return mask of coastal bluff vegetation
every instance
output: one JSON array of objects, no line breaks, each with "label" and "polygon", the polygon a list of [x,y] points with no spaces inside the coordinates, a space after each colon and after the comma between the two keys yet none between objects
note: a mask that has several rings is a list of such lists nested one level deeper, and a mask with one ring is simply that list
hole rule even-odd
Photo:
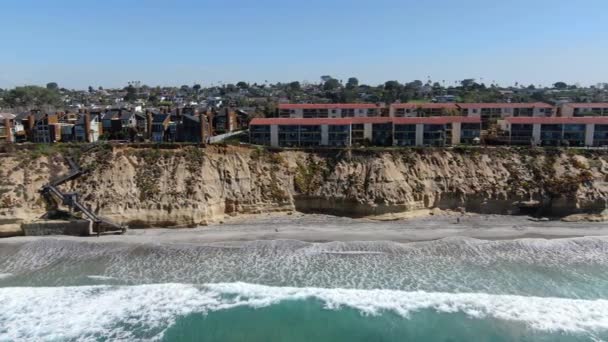
[{"label": "coastal bluff vegetation", "polygon": [[223,221],[227,216],[298,211],[356,217],[393,214],[438,208],[481,213],[542,215],[560,217],[571,215],[590,220],[605,220],[608,197],[608,151],[546,148],[478,147],[384,149],[272,150],[240,146],[212,145],[206,147],[171,145],[148,146],[126,145],[104,145],[86,153],[71,147],[35,147],[3,151],[0,157],[0,236],[22,235],[21,223],[34,221],[48,210],[39,190],[49,180],[69,172],[64,156],[71,155],[87,172],[84,176],[61,186],[63,192],[79,192],[81,201],[99,215],[135,228],[156,227],[190,227]]}]

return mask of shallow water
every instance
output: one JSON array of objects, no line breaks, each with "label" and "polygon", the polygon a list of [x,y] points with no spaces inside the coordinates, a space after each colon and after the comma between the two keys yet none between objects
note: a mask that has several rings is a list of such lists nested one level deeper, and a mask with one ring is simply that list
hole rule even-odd
[{"label": "shallow water", "polygon": [[93,239],[71,240],[44,238],[0,245],[0,341],[27,340],[79,341],[132,340],[199,341],[471,341],[589,341],[608,340],[608,237],[586,237],[554,240],[531,239],[496,241],[485,241],[468,238],[451,238],[434,241],[407,243],[381,242],[338,242],[316,243],[288,240],[212,243],[95,243]]}]

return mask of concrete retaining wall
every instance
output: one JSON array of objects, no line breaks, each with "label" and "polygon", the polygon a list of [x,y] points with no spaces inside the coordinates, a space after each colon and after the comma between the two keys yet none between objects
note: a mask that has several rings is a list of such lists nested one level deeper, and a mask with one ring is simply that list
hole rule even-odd
[{"label": "concrete retaining wall", "polygon": [[59,235],[87,236],[91,234],[92,229],[90,221],[86,220],[62,221],[60,220],[48,220],[44,221],[38,221],[31,223],[25,223],[21,226],[25,236]]}]

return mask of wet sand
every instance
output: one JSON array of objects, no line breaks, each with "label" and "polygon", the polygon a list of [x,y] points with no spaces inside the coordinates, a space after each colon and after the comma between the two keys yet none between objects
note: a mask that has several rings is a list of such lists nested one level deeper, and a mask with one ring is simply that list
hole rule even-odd
[{"label": "wet sand", "polygon": [[[292,215],[258,215],[233,218],[224,223],[195,228],[172,229],[158,228],[130,230],[124,235],[108,235],[100,237],[82,237],[56,236],[52,238],[96,242],[116,242],[140,244],[169,243],[197,244],[262,240],[295,240],[311,242],[344,241],[389,241],[402,242],[429,241],[438,239],[463,237],[487,240],[501,240],[531,238],[551,239],[590,236],[608,236],[608,223],[570,222],[553,221],[535,222],[523,216],[477,215],[441,215],[393,221],[377,221],[366,219],[354,219],[322,215],[310,215],[297,213]],[[0,240],[3,243],[31,241],[42,237],[14,237]]]}]

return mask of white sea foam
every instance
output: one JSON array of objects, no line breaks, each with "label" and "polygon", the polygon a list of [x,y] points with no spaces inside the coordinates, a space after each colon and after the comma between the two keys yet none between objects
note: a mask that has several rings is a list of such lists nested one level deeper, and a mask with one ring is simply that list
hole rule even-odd
[{"label": "white sea foam", "polygon": [[106,281],[109,280],[114,280],[117,278],[108,276],[94,275],[88,275],[87,278],[94,280]]},{"label": "white sea foam", "polygon": [[12,274],[10,273],[0,273],[0,279],[2,279],[7,278],[12,276]]},{"label": "white sea foam", "polygon": [[161,338],[165,329],[173,324],[178,317],[194,313],[205,313],[242,306],[258,308],[265,307],[288,300],[316,299],[322,301],[327,309],[332,310],[348,307],[360,310],[363,315],[376,315],[388,310],[407,318],[416,311],[428,309],[444,313],[461,312],[473,318],[490,318],[525,323],[531,328],[544,331],[597,332],[608,330],[608,300],[586,300],[475,293],[442,293],[410,292],[390,290],[367,290],[275,287],[239,283],[220,283],[201,286],[181,284],[170,284],[127,286],[96,286],[33,288],[0,288],[0,341],[25,340],[61,340],[65,339],[96,340],[100,338],[137,340],[129,328],[135,326],[146,333],[138,338],[149,340]]}]

